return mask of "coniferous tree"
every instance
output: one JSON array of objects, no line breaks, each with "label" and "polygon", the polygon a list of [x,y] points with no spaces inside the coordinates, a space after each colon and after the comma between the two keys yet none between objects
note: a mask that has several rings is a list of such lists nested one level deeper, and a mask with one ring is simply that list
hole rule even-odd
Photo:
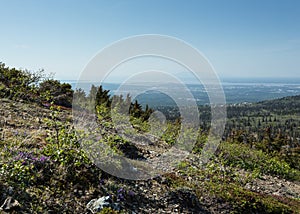
[{"label": "coniferous tree", "polygon": [[102,86],[100,86],[97,91],[96,96],[96,101],[95,105],[97,106],[98,105],[102,105],[102,104],[106,106],[106,107],[110,107],[111,102],[109,92],[109,90],[103,90]]}]

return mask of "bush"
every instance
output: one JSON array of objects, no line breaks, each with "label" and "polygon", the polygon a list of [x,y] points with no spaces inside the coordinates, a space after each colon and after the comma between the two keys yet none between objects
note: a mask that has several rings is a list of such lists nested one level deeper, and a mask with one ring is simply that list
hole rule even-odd
[{"label": "bush", "polygon": [[13,99],[17,99],[32,100],[37,96],[37,92],[36,87],[39,81],[41,81],[45,76],[42,70],[35,72],[31,72],[27,70],[20,70],[13,68],[6,67],[5,64],[0,62],[0,95],[1,97],[5,97]]},{"label": "bush", "polygon": [[224,159],[227,164],[233,166],[242,168],[246,170],[255,171],[265,174],[275,175],[284,178],[295,180],[300,180],[300,171],[297,170],[291,167],[287,162],[276,156],[272,156],[259,150],[252,149],[245,145],[236,143],[223,143],[220,147],[220,157]]},{"label": "bush", "polygon": [[54,104],[66,107],[72,107],[73,90],[72,89],[70,84],[66,83],[61,83],[57,80],[49,79],[40,83],[38,93],[39,91],[40,96],[43,100],[41,101],[44,101],[53,102]]}]

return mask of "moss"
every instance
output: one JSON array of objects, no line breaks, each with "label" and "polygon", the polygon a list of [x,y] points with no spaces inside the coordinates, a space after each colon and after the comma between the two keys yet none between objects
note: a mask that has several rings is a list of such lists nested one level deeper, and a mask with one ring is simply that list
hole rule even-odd
[{"label": "moss", "polygon": [[102,209],[98,214],[117,214],[121,212],[118,212],[109,207],[106,207]]},{"label": "moss", "polygon": [[171,187],[176,188],[180,187],[189,186],[188,182],[181,177],[176,175],[175,173],[168,173],[164,175],[166,179],[166,184]]},{"label": "moss", "polygon": [[253,192],[235,184],[226,184],[206,183],[207,186],[210,187],[210,191],[211,193],[227,202],[229,202],[233,208],[233,213],[291,213],[295,213],[296,210],[300,210],[300,204],[296,200],[288,199],[295,202],[287,204],[282,198],[278,198],[270,195],[262,194]]}]

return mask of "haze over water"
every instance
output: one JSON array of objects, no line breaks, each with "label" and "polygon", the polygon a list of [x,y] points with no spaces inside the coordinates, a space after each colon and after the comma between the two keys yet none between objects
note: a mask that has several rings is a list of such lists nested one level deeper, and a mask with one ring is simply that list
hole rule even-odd
[{"label": "haze over water", "polygon": [[[300,94],[300,79],[276,78],[271,79],[269,78],[228,78],[222,80],[222,84],[226,98],[226,103],[232,103],[255,102],[279,98],[287,96],[294,96]],[[158,106],[173,105],[175,104],[168,96],[163,94],[156,90],[151,83],[147,84],[145,83],[126,85],[126,91],[118,92],[125,95],[131,92],[135,93],[145,91],[146,93],[140,94],[137,98],[141,104],[148,104],[153,107]],[[209,104],[209,100],[205,89],[203,85],[187,83],[187,87],[191,92],[199,105]],[[120,85],[119,83],[103,83],[104,89],[110,90],[113,95]],[[79,84],[88,95],[91,84],[98,86],[99,82],[88,82]],[[176,90],[176,84],[165,84],[160,86],[170,90]],[[73,89],[75,89],[77,81],[75,80],[64,80],[72,85]]]}]

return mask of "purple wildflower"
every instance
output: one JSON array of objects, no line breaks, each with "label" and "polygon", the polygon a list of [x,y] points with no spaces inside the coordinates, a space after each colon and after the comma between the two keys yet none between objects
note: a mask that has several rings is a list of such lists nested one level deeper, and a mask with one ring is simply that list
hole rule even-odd
[{"label": "purple wildflower", "polygon": [[123,201],[124,199],[124,197],[122,193],[121,193],[117,195],[117,199],[120,201]]},{"label": "purple wildflower", "polygon": [[27,136],[27,132],[25,131],[24,130],[23,136],[26,137]]},{"label": "purple wildflower", "polygon": [[20,152],[19,151],[18,156],[17,158],[22,159],[32,159],[33,158],[31,153],[24,152]]},{"label": "purple wildflower", "polygon": [[129,190],[128,193],[129,196],[133,197],[135,194],[132,190]]},{"label": "purple wildflower", "polygon": [[50,157],[45,156],[41,156],[39,161],[41,162],[45,162],[50,159],[48,158]]},{"label": "purple wildflower", "polygon": [[104,179],[101,179],[99,183],[101,184],[99,185],[104,185]]},{"label": "purple wildflower", "polygon": [[122,188],[120,188],[117,192],[117,200],[119,201],[123,201],[124,200],[124,196],[125,190]]}]

